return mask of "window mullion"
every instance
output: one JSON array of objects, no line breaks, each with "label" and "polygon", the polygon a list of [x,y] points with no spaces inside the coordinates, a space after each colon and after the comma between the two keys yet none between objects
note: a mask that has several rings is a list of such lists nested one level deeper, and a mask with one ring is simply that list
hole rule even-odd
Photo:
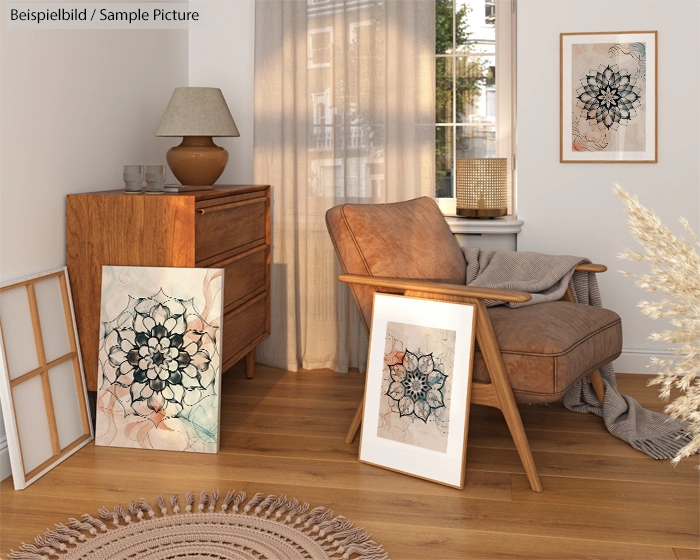
[{"label": "window mullion", "polygon": [[457,129],[456,125],[457,115],[457,100],[456,77],[456,54],[457,42],[456,40],[457,26],[456,14],[457,10],[457,0],[453,0],[452,3],[452,57],[452,120],[451,150],[452,148],[451,174],[452,198],[456,198],[456,159],[457,153],[456,149],[457,141],[456,143]]}]

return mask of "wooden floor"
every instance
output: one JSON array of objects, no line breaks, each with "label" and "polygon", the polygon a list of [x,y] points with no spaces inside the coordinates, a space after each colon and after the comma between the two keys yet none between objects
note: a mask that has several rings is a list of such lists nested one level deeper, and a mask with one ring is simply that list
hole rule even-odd
[{"label": "wooden floor", "polygon": [[[143,497],[152,501],[157,494],[217,489],[282,494],[329,507],[369,530],[375,540],[383,544],[392,559],[533,558],[562,559],[699,559],[700,488],[697,456],[673,468],[668,461],[656,461],[636,451],[607,433],[600,418],[566,411],[561,405],[520,407],[544,488],[541,494],[531,492],[500,411],[472,406],[468,445],[466,486],[463,492],[356,462],[359,444],[345,445],[342,440],[363,390],[364,376],[358,373],[288,372],[258,365],[254,380],[247,380],[239,366],[224,376],[221,453],[214,456],[87,446],[24,491],[14,492],[10,478],[0,484],[0,556],[67,518]],[[645,376],[619,375],[619,387],[647,407],[662,410],[655,388],[645,388]]]}]

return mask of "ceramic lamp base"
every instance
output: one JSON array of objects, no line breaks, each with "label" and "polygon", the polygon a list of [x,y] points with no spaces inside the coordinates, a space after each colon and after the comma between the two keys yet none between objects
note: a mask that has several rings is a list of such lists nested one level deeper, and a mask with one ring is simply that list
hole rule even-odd
[{"label": "ceramic lamp base", "polygon": [[167,153],[167,161],[174,176],[182,185],[213,185],[223,172],[228,162],[228,153],[225,149],[214,144],[211,137],[205,136],[184,136],[181,144],[170,149]]}]

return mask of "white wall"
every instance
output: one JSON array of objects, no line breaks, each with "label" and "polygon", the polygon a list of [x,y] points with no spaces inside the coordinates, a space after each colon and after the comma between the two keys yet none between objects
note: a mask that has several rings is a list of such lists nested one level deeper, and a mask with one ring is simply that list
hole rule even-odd
[{"label": "white wall", "polygon": [[[617,371],[650,373],[646,366],[651,354],[664,354],[664,348],[646,339],[652,331],[660,331],[669,325],[642,316],[635,304],[650,297],[634,285],[632,278],[622,276],[617,270],[643,271],[646,267],[615,259],[624,246],[639,247],[626,225],[626,215],[619,200],[612,192],[612,182],[639,196],[641,203],[655,211],[674,232],[680,233],[679,216],[687,217],[696,232],[700,231],[700,105],[697,100],[700,89],[700,3],[695,0],[601,1],[565,0],[520,0],[518,4],[518,217],[526,221],[517,243],[519,250],[580,255],[609,266],[610,270],[599,277],[604,303],[623,318],[624,354],[615,364]],[[659,162],[655,164],[559,164],[559,34],[563,32],[598,31],[635,31],[658,30],[659,56]]]},{"label": "white wall", "polygon": [[[65,194],[123,187],[121,167],[125,164],[165,164],[165,154],[173,139],[153,137],[174,87],[188,85],[188,32],[168,30],[140,31],[118,30],[103,31],[89,30],[8,30],[1,21],[0,57],[0,283],[9,280],[65,265]],[[7,453],[4,431],[0,431],[0,479],[7,475]]]},{"label": "white wall", "polygon": [[199,29],[192,29],[189,33],[189,85],[221,88],[240,133],[240,138],[216,138],[215,142],[229,151],[229,163],[218,183],[225,184],[248,184],[253,182],[253,128],[255,0],[190,0],[190,8],[195,9],[202,5],[208,16],[213,15],[214,25],[208,24]]}]

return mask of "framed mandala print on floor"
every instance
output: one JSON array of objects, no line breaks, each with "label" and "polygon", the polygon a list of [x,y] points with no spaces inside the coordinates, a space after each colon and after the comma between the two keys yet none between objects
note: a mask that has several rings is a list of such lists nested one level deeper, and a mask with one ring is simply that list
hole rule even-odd
[{"label": "framed mandala print on floor", "polygon": [[634,32],[562,33],[560,37],[560,97],[561,117],[560,162],[609,163],[654,163],[658,161],[657,83],[658,55],[656,30]]},{"label": "framed mandala print on floor", "polygon": [[458,488],[463,489],[474,342],[475,307],[471,305],[382,294],[376,294],[374,300],[360,449],[360,461]]},{"label": "framed mandala print on floor", "polygon": [[221,352],[223,305],[223,269],[216,269],[103,266],[97,400],[96,445],[210,453],[219,452]]}]

